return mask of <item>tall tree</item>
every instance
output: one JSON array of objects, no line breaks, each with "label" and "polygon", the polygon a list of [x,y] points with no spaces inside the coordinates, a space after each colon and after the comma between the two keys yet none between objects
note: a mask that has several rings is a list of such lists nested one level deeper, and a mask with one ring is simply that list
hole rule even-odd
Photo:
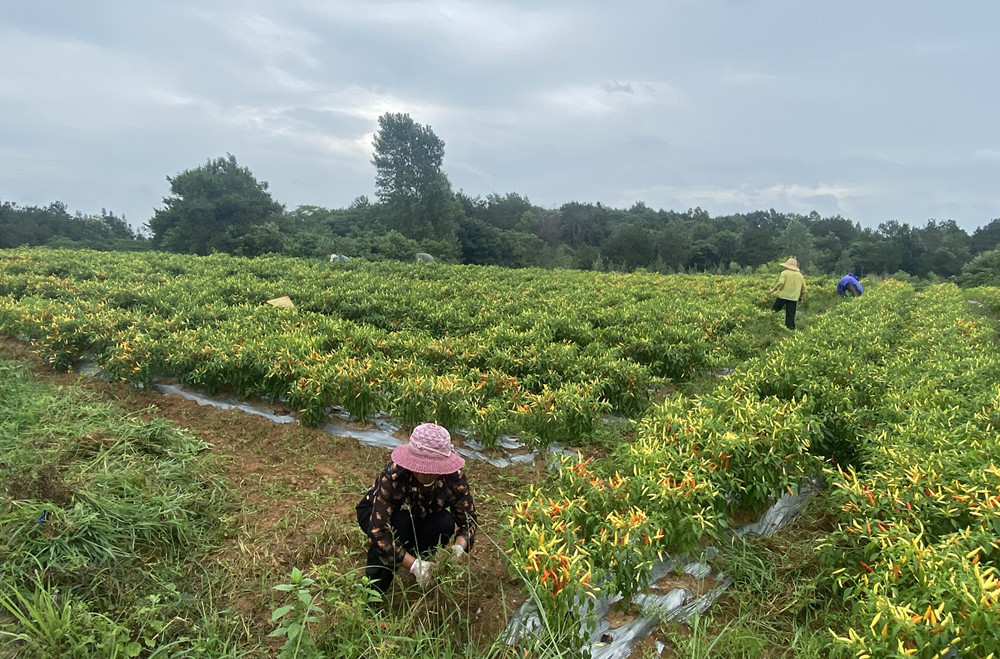
[{"label": "tall tree", "polygon": [[898,267],[888,272],[894,272],[901,270],[909,274],[925,277],[931,268],[921,266],[926,249],[919,239],[918,233],[908,223],[901,223],[896,220],[889,220],[878,224],[877,234],[885,237],[890,245],[893,253],[898,255]]},{"label": "tall tree", "polygon": [[811,233],[818,238],[832,234],[839,240],[841,248],[848,246],[857,236],[860,230],[856,225],[849,220],[845,219],[838,215],[833,217],[823,218],[809,223],[809,228]]},{"label": "tall tree", "polygon": [[691,230],[687,222],[681,217],[674,217],[668,221],[656,244],[659,258],[663,261],[664,265],[673,269],[686,267],[691,257],[692,237]]},{"label": "tall tree", "polygon": [[992,220],[986,225],[975,230],[970,240],[970,249],[973,255],[977,255],[983,252],[997,249],[1000,244],[1000,218]]},{"label": "tall tree", "polygon": [[946,220],[940,223],[933,219],[928,221],[924,228],[914,232],[922,245],[923,254],[919,262],[922,267],[915,272],[904,265],[903,269],[923,277],[932,272],[939,276],[949,277],[959,274],[964,266],[970,259],[970,236],[952,220]]},{"label": "tall tree", "polygon": [[618,231],[601,245],[600,254],[612,266],[616,269],[621,269],[630,272],[639,267],[648,267],[653,264],[657,256],[657,251],[652,232],[638,224],[627,224],[620,227]]},{"label": "tall tree", "polygon": [[[844,263],[848,263],[849,259],[841,260],[845,251],[839,238],[834,232],[830,231],[824,235],[814,237],[813,264],[816,270],[830,274],[840,272],[842,268],[837,267]],[[849,264],[844,272],[851,270]]]},{"label": "tall tree", "polygon": [[428,239],[443,240],[457,244],[456,233],[463,211],[446,176],[441,169],[444,155],[444,142],[427,126],[418,124],[406,114],[388,113],[378,118],[379,129],[373,141],[374,151],[372,162],[376,169],[376,196],[386,209],[385,225],[408,237],[419,240]]},{"label": "tall tree", "polygon": [[560,209],[562,218],[562,241],[575,248],[585,245],[598,246],[608,237],[610,216],[607,208],[600,203],[594,204],[574,202],[565,203]]},{"label": "tall tree", "polygon": [[157,209],[148,223],[154,247],[167,251],[205,255],[215,251],[232,252],[242,250],[241,241],[256,226],[275,221],[283,211],[283,207],[272,199],[266,182],[258,182],[248,168],[239,166],[234,155],[229,155],[211,160],[202,166],[168,178],[172,195],[163,199],[165,208]]},{"label": "tall tree", "polygon": [[727,265],[731,263],[737,263],[742,265],[742,252],[741,234],[735,231],[724,229],[716,232],[711,239],[716,251],[719,265]]},{"label": "tall tree", "polygon": [[853,258],[854,272],[859,275],[879,273],[886,274],[893,274],[899,270],[902,259],[901,250],[898,245],[888,238],[880,231],[876,232],[870,228],[865,228],[859,234],[857,238],[850,247],[850,252]]},{"label": "tall tree", "polygon": [[787,256],[795,256],[801,268],[811,266],[813,258],[814,239],[803,221],[797,217],[792,219],[778,237],[778,245],[785,250]]},{"label": "tall tree", "polygon": [[491,225],[500,229],[509,230],[517,229],[520,220],[524,213],[532,210],[532,206],[528,199],[515,193],[509,193],[502,195],[495,193],[489,193],[486,198],[484,207],[480,219]]},{"label": "tall tree", "polygon": [[967,264],[962,269],[962,273],[957,279],[960,285],[969,287],[976,286],[1000,286],[1000,248],[979,253]]},{"label": "tall tree", "polygon": [[777,244],[778,237],[787,225],[787,219],[772,208],[770,211],[754,211],[744,216],[746,223],[742,238],[742,249],[744,256],[744,265],[758,266],[773,260],[784,260],[779,258],[781,250]]}]

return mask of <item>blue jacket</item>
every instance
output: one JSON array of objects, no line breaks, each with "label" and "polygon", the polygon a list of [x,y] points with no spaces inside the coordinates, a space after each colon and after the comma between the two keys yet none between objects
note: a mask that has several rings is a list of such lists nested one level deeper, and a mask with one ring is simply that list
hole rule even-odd
[{"label": "blue jacket", "polygon": [[861,295],[864,291],[859,279],[853,274],[848,274],[839,280],[837,287],[837,291],[840,295],[844,295],[848,285],[853,284],[857,289],[858,295]]}]

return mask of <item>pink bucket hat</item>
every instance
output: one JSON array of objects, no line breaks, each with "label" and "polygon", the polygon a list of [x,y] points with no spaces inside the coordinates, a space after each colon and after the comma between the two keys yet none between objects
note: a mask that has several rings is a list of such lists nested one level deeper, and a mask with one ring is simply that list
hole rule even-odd
[{"label": "pink bucket hat", "polygon": [[417,426],[411,433],[409,443],[398,446],[392,451],[391,458],[398,465],[412,472],[425,474],[440,475],[448,474],[458,471],[464,464],[465,460],[454,451],[449,432],[443,427],[429,422]]}]

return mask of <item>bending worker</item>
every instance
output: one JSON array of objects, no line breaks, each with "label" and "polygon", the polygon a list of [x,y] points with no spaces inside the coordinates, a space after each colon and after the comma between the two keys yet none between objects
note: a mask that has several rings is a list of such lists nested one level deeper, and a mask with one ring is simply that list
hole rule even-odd
[{"label": "bending worker", "polygon": [[799,270],[796,258],[792,257],[780,265],[785,269],[781,272],[777,284],[771,289],[770,293],[777,291],[777,298],[772,308],[776,311],[785,310],[785,324],[788,329],[794,330],[797,302],[802,300],[805,288],[804,280]]},{"label": "bending worker", "polygon": [[402,566],[414,576],[421,587],[427,588],[433,585],[434,564],[425,558],[450,541],[452,550],[458,558],[472,549],[477,521],[475,507],[470,487],[463,471],[464,459],[454,451],[448,431],[439,425],[426,423],[417,426],[412,432],[408,443],[400,445],[392,451],[391,460],[356,507],[358,523],[371,540],[367,557],[366,574],[379,592],[385,593],[391,584],[398,566]]},{"label": "bending worker", "polygon": [[837,287],[837,292],[842,296],[849,295],[852,297],[859,297],[863,292],[863,288],[859,280],[854,273],[849,273],[839,280]]}]

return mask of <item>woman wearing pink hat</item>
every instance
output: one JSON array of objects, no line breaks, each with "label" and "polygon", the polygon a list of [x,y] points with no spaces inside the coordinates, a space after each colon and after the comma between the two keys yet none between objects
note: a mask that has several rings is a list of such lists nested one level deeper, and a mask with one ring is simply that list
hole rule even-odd
[{"label": "woman wearing pink hat", "polygon": [[426,423],[417,426],[412,432],[408,443],[396,447],[391,454],[391,460],[356,507],[359,524],[371,540],[368,552],[366,574],[379,592],[385,593],[393,580],[396,568],[401,565],[412,573],[420,586],[427,588],[433,584],[434,564],[423,558],[448,542],[452,542],[452,551],[459,557],[472,549],[477,523],[475,507],[470,487],[463,470],[464,459],[455,453],[448,430],[435,424]]}]

